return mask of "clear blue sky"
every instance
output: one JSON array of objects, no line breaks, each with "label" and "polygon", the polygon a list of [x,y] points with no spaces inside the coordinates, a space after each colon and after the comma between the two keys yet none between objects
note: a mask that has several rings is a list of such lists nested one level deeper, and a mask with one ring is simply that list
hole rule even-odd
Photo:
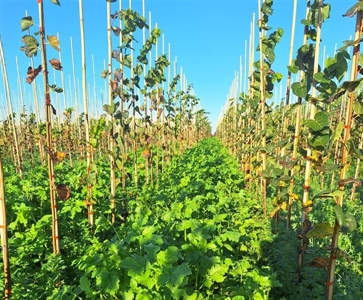
[{"label": "clear blue sky", "polygon": [[[156,22],[164,34],[166,48],[170,42],[172,61],[177,55],[178,69],[182,66],[189,83],[193,84],[196,96],[200,98],[202,107],[210,113],[210,119],[214,128],[235,74],[239,69],[240,56],[244,57],[245,41],[249,39],[252,14],[257,12],[257,0],[146,0],[146,17],[152,12],[152,28]],[[18,57],[21,81],[25,79],[29,60],[19,48],[22,44],[20,39],[27,32],[21,32],[20,21],[27,12],[38,24],[38,9],[36,0],[0,0],[0,32],[5,53],[13,104],[15,108],[19,104],[15,56]],[[45,11],[46,35],[59,34],[62,60],[66,82],[65,89],[67,104],[71,106],[74,91],[71,61],[70,38],[72,36],[77,83],[81,78],[78,0],[60,0],[61,7],[54,5],[48,0],[44,0]],[[99,111],[102,107],[101,90],[105,87],[100,78],[100,72],[104,69],[103,65],[107,55],[106,0],[83,0],[87,58],[88,82],[93,89],[92,56],[94,56],[97,81],[97,98],[99,98]],[[327,2],[332,5],[331,18],[323,25],[322,38],[327,55],[334,55],[334,45],[339,46],[354,34],[355,19],[341,17],[358,0],[332,0]],[[287,70],[293,0],[274,0],[274,12],[268,24],[274,28],[281,27],[285,30],[284,37],[276,49],[277,59],[272,68],[286,76]],[[302,44],[303,27],[300,22],[305,13],[306,1],[298,0],[298,11],[295,40],[295,50]],[[28,110],[33,110],[30,85],[25,84],[25,97]],[[4,97],[3,80],[0,80],[0,109],[4,111]],[[131,7],[142,14],[141,0],[134,0]],[[58,53],[49,47],[48,58],[58,58]],[[112,12],[117,12],[118,3],[112,3]],[[40,52],[35,59],[35,65],[40,65]],[[125,9],[129,4],[129,0],[121,2]],[[56,73],[56,82],[60,86],[60,76]],[[53,72],[50,72],[50,82],[53,83]],[[39,77],[36,85],[42,85]],[[36,31],[36,27],[32,26],[32,32]],[[67,86],[71,78],[71,87]],[[60,102],[64,101],[61,94]],[[161,39],[159,46],[161,52]],[[2,111],[0,117],[5,115]]]}]

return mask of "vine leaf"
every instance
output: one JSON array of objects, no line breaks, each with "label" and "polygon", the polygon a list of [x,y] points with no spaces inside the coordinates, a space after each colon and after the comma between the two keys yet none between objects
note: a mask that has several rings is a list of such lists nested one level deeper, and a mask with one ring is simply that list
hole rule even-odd
[{"label": "vine leaf", "polygon": [[25,52],[26,56],[30,58],[31,57],[34,55],[36,56],[37,55],[37,51],[39,44],[36,38],[30,35],[26,35],[22,37],[22,42],[26,45],[21,47],[20,46],[20,50]]},{"label": "vine leaf", "polygon": [[53,115],[56,115],[56,111],[55,107],[51,104],[50,104],[52,111]]},{"label": "vine leaf", "polygon": [[111,28],[113,32],[115,35],[115,36],[119,36],[121,31],[121,29],[117,26],[112,26]]},{"label": "vine leaf", "polygon": [[344,15],[343,13],[343,17],[350,17],[350,18],[352,17],[358,12],[363,10],[363,2],[360,1],[355,4],[349,9],[348,10]]},{"label": "vine leaf", "polygon": [[308,93],[308,89],[306,80],[305,78],[300,82],[294,82],[291,86],[291,88],[294,94],[298,97],[304,98],[306,97]]},{"label": "vine leaf", "polygon": [[50,45],[59,52],[60,50],[59,45],[59,41],[57,37],[58,36],[52,35],[54,36],[49,36],[48,34],[47,38]]},{"label": "vine leaf", "polygon": [[101,73],[101,78],[104,79],[106,78],[109,73],[109,71],[107,70],[103,70]]},{"label": "vine leaf", "polygon": [[60,1],[58,0],[49,0],[54,4],[60,6],[61,6],[60,3]]},{"label": "vine leaf", "polygon": [[344,194],[344,191],[342,191],[338,189],[333,191],[329,190],[322,191],[313,196],[313,200],[317,198],[334,198],[345,195]]},{"label": "vine leaf", "polygon": [[31,16],[28,16],[21,19],[21,25],[22,31],[24,31],[28,29],[35,24],[34,23],[34,22]]},{"label": "vine leaf", "polygon": [[[58,87],[54,84],[50,85],[48,85],[49,89],[50,89],[49,92],[52,91],[56,92],[57,93],[62,93],[63,91],[64,90],[60,87]],[[55,114],[54,112],[55,110],[52,112]]]},{"label": "vine leaf", "polygon": [[327,113],[325,112],[319,112],[314,116],[314,120],[310,119],[303,120],[303,124],[307,126],[310,129],[315,132],[321,131],[325,129],[329,128],[329,117]]},{"label": "vine leaf", "polygon": [[336,205],[334,208],[336,218],[343,232],[347,232],[347,231],[351,232],[355,230],[357,227],[357,223],[353,215],[348,212],[346,213],[344,213],[341,206],[340,205]]},{"label": "vine leaf", "polygon": [[71,194],[70,188],[66,185],[64,184],[60,184],[56,186],[56,188],[57,194],[59,198],[60,199],[64,201],[68,200],[70,198]]},{"label": "vine leaf", "polygon": [[61,71],[63,67],[62,66],[60,61],[54,58],[48,61],[50,62],[50,63],[54,69]]},{"label": "vine leaf", "polygon": [[321,257],[316,257],[308,263],[308,265],[314,267],[318,268],[322,268],[326,269],[328,266],[328,262],[329,262],[327,258]]},{"label": "vine leaf", "polygon": [[323,237],[328,236],[333,234],[334,227],[331,226],[329,222],[324,222],[326,223],[320,223],[316,225],[308,232],[307,232],[305,236],[308,238],[319,237]]},{"label": "vine leaf", "polygon": [[36,77],[41,71],[42,70],[42,66],[40,64],[38,68],[36,68],[28,67],[26,82],[30,84],[31,84]]}]

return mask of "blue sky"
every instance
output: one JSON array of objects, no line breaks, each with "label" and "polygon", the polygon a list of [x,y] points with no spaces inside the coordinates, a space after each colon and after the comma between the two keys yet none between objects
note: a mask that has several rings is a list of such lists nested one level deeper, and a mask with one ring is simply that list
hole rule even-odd
[{"label": "blue sky", "polygon": [[[170,42],[172,62],[177,55],[178,69],[182,67],[188,82],[193,84],[196,96],[200,98],[202,107],[210,113],[210,119],[214,128],[235,74],[239,69],[240,56],[244,59],[245,41],[249,40],[252,13],[257,13],[257,0],[145,0],[147,19],[151,10],[153,28],[157,22],[165,38],[165,48]],[[64,88],[67,105],[72,106],[74,92],[70,44],[70,37],[72,37],[74,53],[76,88],[81,79],[81,71],[78,0],[60,0],[61,7],[55,6],[48,0],[44,0],[46,35],[59,34],[62,61],[66,83]],[[19,103],[15,55],[18,59],[21,81],[24,82],[29,64],[29,60],[19,48],[22,44],[20,39],[27,32],[21,32],[20,21],[27,12],[38,24],[38,9],[36,0],[0,0],[0,32],[5,54],[13,105],[19,108]],[[97,89],[98,109],[102,107],[102,92],[105,83],[100,79],[100,73],[104,68],[104,61],[107,57],[106,0],[83,0],[87,58],[88,80],[91,89],[93,88],[92,57],[94,57]],[[332,6],[331,18],[324,23],[322,34],[323,43],[326,47],[326,55],[333,56],[335,45],[339,46],[354,34],[355,19],[341,17],[358,0],[332,0],[327,2]],[[285,33],[281,42],[276,49],[277,58],[273,66],[274,71],[281,72],[286,78],[291,28],[293,0],[274,0],[274,12],[270,19],[269,25],[274,29],[282,27]],[[301,45],[303,37],[303,27],[300,22],[305,13],[306,1],[298,0],[298,10],[295,39],[295,51]],[[24,99],[28,111],[34,109],[30,85],[25,84]],[[0,83],[1,118],[5,115],[3,79]],[[142,1],[132,0],[132,8],[142,14]],[[58,58],[58,53],[49,47],[48,58]],[[117,12],[118,3],[112,3],[112,12]],[[35,59],[35,66],[40,64],[40,53]],[[60,85],[60,76],[57,72],[55,82]],[[54,73],[50,72],[50,83],[54,82]],[[130,2],[123,0],[122,4],[126,9]],[[40,76],[37,80],[37,85],[42,85]],[[63,96],[59,95],[59,101],[63,104]],[[158,51],[161,53],[161,38]],[[36,31],[36,27],[32,26],[32,32]],[[82,111],[82,102],[79,109]],[[52,98],[54,103],[55,94]]]}]

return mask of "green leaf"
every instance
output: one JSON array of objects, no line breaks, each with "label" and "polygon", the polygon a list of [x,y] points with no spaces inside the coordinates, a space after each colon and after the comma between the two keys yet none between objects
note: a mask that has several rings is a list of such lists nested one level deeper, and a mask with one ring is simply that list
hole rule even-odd
[{"label": "green leaf", "polygon": [[336,219],[342,229],[342,231],[350,231],[350,232],[354,231],[357,227],[357,223],[353,215],[348,212],[344,214],[344,213],[341,206],[340,205],[336,205],[334,208]]},{"label": "green leaf", "polygon": [[304,119],[302,122],[302,124],[307,126],[307,127],[313,131],[320,131],[322,128],[318,122],[314,120],[310,119]]},{"label": "green leaf", "polygon": [[289,66],[287,66],[288,72],[289,70],[292,74],[296,74],[299,70],[299,67],[295,64],[296,60],[293,60],[291,65]]},{"label": "green leaf", "polygon": [[349,92],[353,92],[359,85],[363,79],[363,78],[358,79],[353,81],[347,81],[343,82],[343,85],[342,83],[341,87],[343,90],[347,90]]},{"label": "green leaf", "polygon": [[339,226],[343,226],[345,217],[341,206],[340,205],[336,205],[334,208],[334,210],[337,222],[338,222]]},{"label": "green leaf", "polygon": [[291,86],[291,88],[294,94],[298,97],[305,98],[307,96],[308,92],[307,84],[306,80],[302,80],[301,82],[294,82]]},{"label": "green leaf", "polygon": [[101,73],[101,78],[104,79],[108,76],[109,72],[108,70],[103,70]]},{"label": "green leaf", "polygon": [[111,105],[105,104],[103,106],[103,110],[110,115],[113,115],[116,111],[119,106],[119,102],[115,103],[116,102],[112,102]]},{"label": "green leaf", "polygon": [[170,265],[178,261],[179,257],[178,258],[179,252],[179,251],[177,247],[175,246],[170,246],[164,251],[160,251],[157,255],[157,260],[160,265]]},{"label": "green leaf", "polygon": [[54,4],[60,6],[60,1],[58,0],[49,0]]},{"label": "green leaf", "polygon": [[330,83],[330,79],[326,78],[323,73],[319,72],[314,74],[314,78],[317,82],[322,83]]},{"label": "green leaf", "polygon": [[350,8],[348,10],[344,15],[343,13],[343,17],[353,17],[358,11],[362,11],[363,9],[363,2],[359,1]]},{"label": "green leaf", "polygon": [[142,76],[143,70],[143,66],[139,64],[138,63],[134,69],[134,73],[140,76],[141,74]]},{"label": "green leaf", "polygon": [[164,269],[164,272],[160,275],[158,279],[158,283],[161,285],[166,285],[179,286],[183,285],[183,280],[184,282],[185,277],[192,274],[192,272],[188,264],[186,263],[182,263],[182,264],[178,266],[174,266]]},{"label": "green leaf", "polygon": [[353,106],[353,111],[358,115],[363,115],[363,103],[359,101],[354,101]]},{"label": "green leaf", "polygon": [[26,35],[22,37],[22,42],[26,45],[20,48],[20,49],[25,52],[25,53],[28,57],[32,57],[32,56],[37,54],[37,51],[39,44],[36,38],[30,35]]},{"label": "green leaf", "polygon": [[323,21],[329,18],[330,14],[331,6],[330,4],[326,4],[323,6],[322,13],[322,17]]},{"label": "green leaf", "polygon": [[316,113],[314,118],[316,122],[320,125],[322,129],[327,128],[329,128],[330,123],[329,122],[329,116],[327,112],[326,112],[321,111]]},{"label": "green leaf", "polygon": [[123,268],[127,269],[129,271],[128,273],[130,276],[134,274],[141,274],[144,270],[146,266],[147,262],[146,258],[140,256],[136,254],[135,254],[130,257],[128,257],[121,261],[120,267]]},{"label": "green leaf", "polygon": [[342,229],[345,228],[343,229],[347,228],[349,232],[350,232],[354,231],[357,227],[357,222],[353,215],[348,212],[345,215],[344,225]]},{"label": "green leaf", "polygon": [[314,148],[324,148],[329,143],[330,139],[330,135],[328,134],[323,134],[317,133],[319,134],[312,135],[312,136],[309,140],[309,145]]},{"label": "green leaf", "polygon": [[63,91],[63,89],[59,87],[55,87],[57,88],[54,88],[54,91],[57,93],[62,93]]},{"label": "green leaf", "polygon": [[80,278],[80,288],[87,293],[91,292],[92,291],[91,288],[90,282],[88,278],[84,275]]},{"label": "green leaf", "polygon": [[224,233],[221,236],[224,242],[225,241],[227,240],[235,242],[239,242],[240,236],[241,236],[240,232],[236,231],[228,231]]},{"label": "green leaf", "polygon": [[22,31],[24,31],[28,29],[35,24],[34,23],[34,22],[31,16],[28,16],[21,19],[21,27]]},{"label": "green leaf", "polygon": [[160,249],[161,248],[157,245],[155,245],[151,243],[143,246],[147,254],[146,255],[147,258],[150,263],[154,262],[156,260],[157,254]]},{"label": "green leaf", "polygon": [[316,131],[321,131],[325,129],[329,128],[330,123],[329,122],[329,117],[327,113],[325,112],[319,112],[315,114],[314,120],[310,119],[303,120],[303,122],[302,123],[308,127],[313,131],[318,132]]},{"label": "green leaf", "polygon": [[[344,128],[344,122],[342,121],[340,121],[336,126],[335,130],[334,130],[331,138],[331,142],[333,143],[339,139]],[[353,106],[354,108],[354,105]]]},{"label": "green leaf", "polygon": [[265,2],[264,2],[261,8],[261,11],[263,14],[272,15],[273,11],[271,3]]},{"label": "green leaf", "polygon": [[131,55],[127,54],[125,55],[124,56],[122,62],[123,65],[129,68],[131,68],[132,63],[131,60]]},{"label": "green leaf", "polygon": [[213,265],[208,271],[208,274],[203,284],[204,285],[209,288],[212,286],[213,282],[217,282],[219,283],[224,281],[225,277],[225,275],[228,271],[229,267],[228,265],[224,265],[216,264],[217,265]]},{"label": "green leaf", "polygon": [[104,292],[109,293],[112,295],[115,295],[117,291],[118,293],[119,287],[119,279],[115,270],[108,271],[107,269],[103,269],[97,274],[96,281],[96,285],[101,287]]},{"label": "green leaf", "polygon": [[312,230],[311,230],[305,235],[307,238],[311,238],[316,237],[316,238],[328,236],[332,235],[334,229],[335,228],[331,226],[329,222],[325,222],[327,223],[320,223],[314,226]]}]

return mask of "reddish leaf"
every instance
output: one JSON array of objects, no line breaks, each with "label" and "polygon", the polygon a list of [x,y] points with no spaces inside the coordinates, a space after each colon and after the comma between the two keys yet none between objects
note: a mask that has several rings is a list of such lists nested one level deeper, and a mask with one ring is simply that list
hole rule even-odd
[{"label": "reddish leaf", "polygon": [[328,260],[326,258],[322,257],[316,257],[308,263],[308,265],[318,268],[322,268],[326,269],[328,266]]},{"label": "reddish leaf", "polygon": [[57,185],[56,189],[58,196],[60,199],[65,201],[69,199],[71,195],[71,191],[70,191],[69,187],[64,184],[61,184]]},{"label": "reddish leaf", "polygon": [[31,84],[36,77],[42,69],[42,67],[40,64],[39,67],[35,69],[31,67],[28,67],[26,82],[30,84]]},{"label": "reddish leaf", "polygon": [[62,66],[60,61],[54,58],[48,61],[50,62],[50,63],[54,69],[61,71],[63,67]]}]

